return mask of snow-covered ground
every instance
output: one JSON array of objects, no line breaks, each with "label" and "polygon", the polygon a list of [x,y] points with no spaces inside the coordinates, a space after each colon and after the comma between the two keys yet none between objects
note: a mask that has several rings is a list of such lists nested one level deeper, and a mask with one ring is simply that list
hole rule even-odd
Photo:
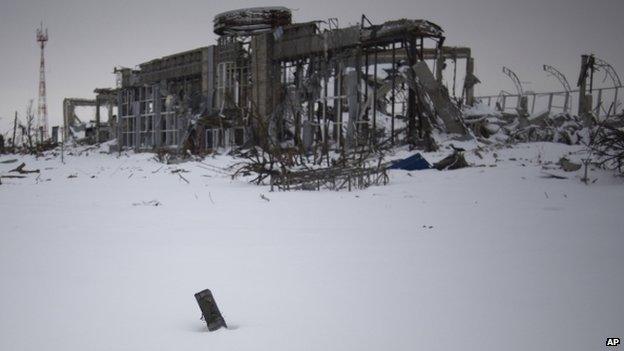
[{"label": "snow-covered ground", "polygon": [[[623,220],[624,188],[622,179],[602,171],[589,172],[594,184],[583,185],[578,173],[549,172],[569,176],[565,180],[543,178],[543,165],[564,155],[578,160],[577,148],[538,142],[495,151],[483,151],[483,159],[467,152],[470,163],[486,166],[452,171],[390,171],[390,185],[351,192],[273,192],[212,170],[233,162],[227,155],[178,165],[164,165],[153,160],[153,154],[135,154],[118,157],[97,152],[66,157],[64,166],[57,157],[20,157],[28,169],[39,168],[42,172],[23,179],[3,179],[0,188],[0,350],[358,350],[595,350],[604,348],[606,337],[624,337],[624,239]],[[192,294],[210,287],[230,328],[208,333]],[[429,161],[436,161],[449,151],[424,155]],[[20,163],[0,164],[1,175]],[[154,199],[162,206],[148,205]],[[4,154],[0,161],[15,157]],[[189,172],[171,173],[180,168]]]}]

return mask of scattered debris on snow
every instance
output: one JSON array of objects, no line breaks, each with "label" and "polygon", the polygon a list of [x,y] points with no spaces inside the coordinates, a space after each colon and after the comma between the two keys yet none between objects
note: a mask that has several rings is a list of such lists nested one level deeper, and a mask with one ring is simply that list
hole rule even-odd
[{"label": "scattered debris on snow", "polygon": [[131,206],[153,206],[155,207],[162,206],[162,203],[157,200],[152,200],[148,201],[144,201],[131,204],[133,205]]},{"label": "scattered debris on snow", "polygon": [[440,171],[445,170],[454,170],[462,168],[469,167],[469,165],[466,160],[462,151],[458,151],[456,150],[450,155],[439,161],[434,163],[433,167]]},{"label": "scattered debris on snow", "polygon": [[32,170],[28,170],[24,169],[26,165],[25,163],[21,163],[18,167],[9,171],[10,172],[16,172],[22,174],[36,173],[40,173],[40,170],[38,169]]},{"label": "scattered debris on snow", "polygon": [[559,161],[558,163],[565,172],[574,172],[580,170],[582,166],[581,164],[572,162],[565,157],[562,157]]}]

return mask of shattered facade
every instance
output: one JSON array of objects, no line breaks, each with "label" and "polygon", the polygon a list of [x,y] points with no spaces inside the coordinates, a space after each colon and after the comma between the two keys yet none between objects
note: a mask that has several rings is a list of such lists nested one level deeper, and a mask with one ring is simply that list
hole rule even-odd
[{"label": "shattered facade", "polygon": [[441,82],[446,60],[464,59],[466,63],[466,75],[461,95],[465,103],[471,103],[474,98],[473,87],[480,81],[473,75],[474,63],[469,48],[444,47],[444,32],[439,26],[428,21],[403,19],[374,25],[364,15],[359,25],[339,29],[337,19],[293,24],[290,10],[282,7],[264,7],[231,11],[215,16],[214,31],[219,37],[216,44],[164,57],[140,64],[136,69],[118,68],[118,87],[107,92],[115,94],[118,117],[112,116],[113,133],[121,149],[150,150],[162,148],[179,150],[204,151],[243,145],[288,145],[305,150],[320,146],[326,149],[342,149],[364,144],[407,142],[414,144],[425,142],[434,129],[463,135],[467,133],[458,102],[449,97],[449,91]]},{"label": "shattered facade", "polygon": [[[96,94],[95,99],[73,98],[65,98],[63,101],[63,141],[70,138],[77,139],[83,139],[90,143],[97,143],[114,138],[116,127],[116,115],[114,114],[117,104],[117,91],[114,89],[102,88],[93,90]],[[92,107],[95,111],[93,120],[88,120],[82,121],[75,112],[77,107]],[[101,114],[101,107],[105,105],[108,115],[106,121],[102,121]],[[53,132],[54,137],[59,132]]]}]

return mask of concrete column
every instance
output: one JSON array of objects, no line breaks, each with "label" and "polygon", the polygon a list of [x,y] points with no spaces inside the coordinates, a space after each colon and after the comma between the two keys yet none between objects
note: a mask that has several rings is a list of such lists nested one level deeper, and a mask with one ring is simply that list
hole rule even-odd
[{"label": "concrete column", "polygon": [[598,89],[597,103],[596,104],[595,109],[595,113],[598,118],[600,115],[600,109],[602,106],[603,101],[602,100],[602,89]]},{"label": "concrete column", "polygon": [[122,147],[123,147],[122,135],[121,130],[122,132],[122,126],[123,122],[122,115],[122,93],[123,93],[120,89],[117,93],[117,102],[118,114],[116,126],[116,132],[117,144],[119,152],[120,152]]},{"label": "concrete column", "polygon": [[[295,144],[299,147],[302,143],[302,119],[301,114],[297,108],[293,113],[294,123],[295,128],[294,135]],[[301,82],[303,75],[303,69],[301,64],[297,63],[295,67],[294,77],[294,81],[297,88],[298,89],[301,84]],[[300,100],[296,93],[293,98],[296,103],[300,103]]]},{"label": "concrete column", "polygon": [[[470,84],[466,86],[466,104],[472,106],[474,105],[474,85],[476,84]],[[466,77],[474,77],[474,59],[473,57],[469,57],[468,59],[467,57],[466,68]]]},{"label": "concrete column", "polygon": [[[272,63],[272,54],[274,39],[272,33],[266,33],[252,37],[251,50],[252,54],[251,61],[251,71],[253,88],[252,91],[252,100],[254,103],[254,109],[253,114],[262,121],[267,127],[274,111],[274,101],[275,91],[279,86],[279,77],[276,73]],[[267,131],[271,135],[275,134],[271,131]]]},{"label": "concrete column", "polygon": [[327,140],[328,138],[327,115],[328,93],[328,70],[327,63],[325,60],[322,64],[323,74],[323,81],[322,94],[323,98],[322,113],[322,120],[321,135],[325,149],[328,144]]},{"label": "concrete column", "polygon": [[215,91],[215,46],[210,46],[203,51],[202,66],[202,95],[205,97],[206,109],[209,113],[213,112],[215,108],[213,102]]},{"label": "concrete column", "polygon": [[[376,83],[373,88],[373,102],[372,106],[373,110],[372,127],[372,131],[373,143],[376,144],[377,142],[376,134],[377,130],[376,120],[377,118],[377,98],[378,100],[377,91],[378,88]],[[374,68],[373,73],[374,81],[377,81],[378,67],[378,55],[375,51],[374,58]]]},{"label": "concrete column", "polygon": [[153,142],[155,147],[159,147],[162,146],[161,133],[161,100],[160,85],[156,83],[153,87],[154,114],[153,116],[154,126],[153,125],[154,133],[154,138]]},{"label": "concrete column", "polygon": [[361,107],[361,91],[360,93],[362,71],[361,70],[362,54],[360,49],[357,49],[351,59],[351,65],[356,69],[347,74],[346,78],[347,88],[346,86],[349,118],[347,129],[346,140],[345,144],[347,148],[355,147],[357,145],[359,136],[359,118]]},{"label": "concrete column", "polygon": [[[113,120],[113,111],[114,105],[113,100],[113,96],[109,94],[108,98],[108,102],[107,106],[108,110],[108,120],[109,128],[111,131],[111,135],[116,122],[114,121]],[[113,135],[109,136],[112,137],[112,136]]]},{"label": "concrete column", "polygon": [[100,96],[96,94],[95,105],[96,112],[95,129],[95,140],[96,144],[99,144],[100,140]]},{"label": "concrete column", "polygon": [[396,44],[392,42],[392,71],[391,69],[392,75],[392,80],[391,101],[390,99],[391,105],[391,144],[394,145],[395,141],[395,108],[396,86],[396,73],[395,71],[397,67],[396,64]]},{"label": "concrete column", "polygon": [[342,105],[343,83],[343,66],[341,61],[337,61],[335,69],[335,93],[336,97],[335,101],[334,110],[336,115],[334,129],[334,136],[336,141],[339,148],[341,147],[342,131]]},{"label": "concrete column", "polygon": [[68,138],[69,133],[68,128],[69,122],[68,124],[69,116],[69,106],[68,99],[64,99],[63,102],[63,127],[64,125],[63,132],[63,139],[64,143]]},{"label": "concrete column", "polygon": [[345,147],[349,148],[356,146],[357,129],[356,131],[357,126],[356,122],[359,114],[360,109],[358,89],[358,82],[359,76],[356,71],[351,71],[346,75],[347,91],[347,99],[349,119],[346,132],[347,132],[346,136]]},{"label": "concrete column", "polygon": [[435,73],[436,77],[436,81],[441,85],[443,81],[443,70],[445,62],[444,56],[441,48],[440,50],[439,48],[436,60],[436,69]]},{"label": "concrete column", "polygon": [[134,129],[134,148],[136,152],[139,152],[140,148],[140,101],[136,101],[138,97],[138,94],[134,94],[133,99],[132,105],[133,109]]},{"label": "concrete column", "polygon": [[524,95],[520,96],[518,96],[518,101],[517,110],[519,114],[519,115],[524,116],[528,115],[528,97]]},{"label": "concrete column", "polygon": [[[407,114],[408,124],[407,137],[408,143],[414,143],[417,135],[416,119],[417,117],[417,108],[419,108],[417,105],[416,87],[409,85],[408,97]],[[409,41],[408,47],[409,53],[408,57],[409,67],[413,67],[417,61],[417,54],[416,39],[412,38]]]},{"label": "concrete column", "polygon": [[[586,72],[581,72],[581,78],[579,81],[579,106],[578,110],[579,116],[583,116],[588,115],[591,109],[592,102],[591,104],[592,97],[587,95],[587,78],[585,75]],[[584,70],[587,66],[589,62],[589,55],[582,55],[581,70]]]}]

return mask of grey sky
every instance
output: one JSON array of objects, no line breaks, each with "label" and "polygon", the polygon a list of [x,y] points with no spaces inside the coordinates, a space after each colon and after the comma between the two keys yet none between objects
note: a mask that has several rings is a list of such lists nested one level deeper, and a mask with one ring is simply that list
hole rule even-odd
[{"label": "grey sky", "polygon": [[581,53],[592,53],[614,65],[624,76],[624,0],[618,0],[395,0],[284,0],[279,3],[262,1],[154,0],[127,1],[59,0],[0,0],[0,132],[8,131],[15,109],[22,115],[29,99],[37,99],[39,54],[34,32],[41,20],[48,26],[50,38],[46,55],[48,99],[50,125],[59,125],[62,119],[62,98],[67,97],[91,97],[94,87],[109,87],[114,85],[113,66],[131,66],[153,58],[214,43],[216,38],[212,33],[212,18],[216,13],[242,7],[281,5],[293,9],[294,21],[302,21],[338,17],[342,26],[357,22],[363,12],[375,23],[398,18],[421,18],[433,21],[445,28],[448,44],[472,47],[476,62],[476,73],[483,83],[477,87],[477,95],[494,94],[501,90],[513,91],[513,84],[500,73],[503,64],[514,70],[526,84],[526,90],[541,91],[559,89],[558,83],[541,71],[542,64],[547,63],[560,69],[575,85]]}]

